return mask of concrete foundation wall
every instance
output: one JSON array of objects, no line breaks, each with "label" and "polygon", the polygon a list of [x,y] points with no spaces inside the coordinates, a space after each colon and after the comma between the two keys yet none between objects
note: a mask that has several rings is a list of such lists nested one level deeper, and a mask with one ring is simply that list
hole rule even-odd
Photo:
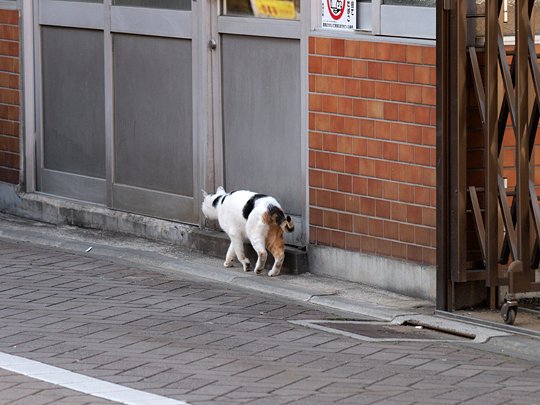
[{"label": "concrete foundation wall", "polygon": [[436,271],[435,266],[423,265],[412,262],[404,261],[328,247],[310,245],[308,252],[308,258],[310,272],[319,275],[323,275],[338,279],[358,282],[398,293],[434,301],[436,296]]},{"label": "concrete foundation wall", "polygon": [[87,203],[53,197],[41,194],[18,192],[18,186],[0,182],[0,212],[6,213],[43,222],[54,224],[63,224],[124,233],[152,239],[165,241],[188,247],[190,242],[189,234],[193,231],[193,227],[174,222],[152,218],[130,213],[113,210]]},{"label": "concrete foundation wall", "polygon": [[[149,239],[170,243],[190,250],[217,257],[224,258],[230,242],[225,233],[184,224],[106,208],[98,205],[55,197],[42,194],[21,192],[17,186],[0,181],[0,212],[57,225],[63,224],[106,231],[118,232]],[[307,252],[304,250],[286,246],[286,255],[282,270],[283,274],[296,274],[308,272]],[[254,266],[258,256],[247,242],[244,250]],[[270,268],[274,261],[270,256],[265,267]]]}]

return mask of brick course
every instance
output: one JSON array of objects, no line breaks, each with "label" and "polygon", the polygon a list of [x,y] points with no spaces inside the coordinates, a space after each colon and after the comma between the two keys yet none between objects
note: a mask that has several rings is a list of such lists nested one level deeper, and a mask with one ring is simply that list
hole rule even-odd
[{"label": "brick course", "polygon": [[310,243],[408,260],[429,265],[435,265],[435,154],[436,96],[435,47],[316,37],[309,38],[309,142],[310,234]]},{"label": "brick course", "polygon": [[14,10],[0,10],[0,181],[16,184],[19,184],[20,172],[20,99],[21,95],[20,86],[20,54],[19,31],[19,12]]}]

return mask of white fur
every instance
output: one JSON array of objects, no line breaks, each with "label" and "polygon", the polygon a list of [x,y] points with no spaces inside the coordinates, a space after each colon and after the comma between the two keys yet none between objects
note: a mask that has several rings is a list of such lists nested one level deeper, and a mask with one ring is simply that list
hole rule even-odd
[{"label": "white fur", "polygon": [[[288,227],[265,223],[264,216],[271,205],[281,209],[280,205],[274,197],[267,196],[255,200],[254,208],[246,220],[243,216],[243,208],[251,197],[256,193],[245,190],[239,190],[228,195],[220,185],[215,194],[208,194],[203,190],[204,200],[202,204],[202,211],[206,218],[218,221],[221,228],[229,237],[231,242],[226,255],[224,266],[231,267],[235,255],[242,264],[244,271],[250,271],[250,262],[244,252],[244,242],[247,237],[258,255],[258,259],[255,268],[257,274],[263,271],[267,256],[266,245],[269,232],[272,227],[282,228],[272,230],[282,237],[284,229],[289,230],[293,228],[292,221],[287,217]],[[275,261],[273,267],[267,275],[272,276],[279,275],[284,258],[284,249],[274,249],[273,253]],[[225,196],[225,200],[219,202],[213,207],[213,203],[219,196]]]}]

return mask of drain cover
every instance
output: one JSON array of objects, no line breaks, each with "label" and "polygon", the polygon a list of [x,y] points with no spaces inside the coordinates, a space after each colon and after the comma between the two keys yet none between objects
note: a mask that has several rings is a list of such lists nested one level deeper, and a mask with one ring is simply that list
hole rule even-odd
[{"label": "drain cover", "polygon": [[432,326],[419,324],[411,321],[406,321],[399,323],[393,322],[361,321],[351,321],[303,320],[301,321],[290,321],[290,322],[315,329],[322,330],[347,336],[357,339],[367,341],[389,342],[394,341],[427,341],[450,342],[470,342],[475,341],[476,335],[469,332],[461,332],[454,330],[446,330]]},{"label": "drain cover", "polygon": [[412,339],[417,340],[467,340],[471,338],[445,332],[417,325],[407,324],[407,323],[400,325],[377,322],[368,323],[364,322],[350,322],[344,321],[342,322],[331,322],[333,323],[323,322],[317,324],[323,327],[331,328],[350,333],[364,336],[369,338],[378,340],[382,339],[386,340],[390,339],[395,340],[408,340]]}]

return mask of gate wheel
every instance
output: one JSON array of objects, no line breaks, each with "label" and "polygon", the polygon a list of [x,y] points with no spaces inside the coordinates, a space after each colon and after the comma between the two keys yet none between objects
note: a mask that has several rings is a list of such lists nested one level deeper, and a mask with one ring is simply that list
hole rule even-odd
[{"label": "gate wheel", "polygon": [[501,316],[504,322],[509,325],[513,325],[515,321],[517,313],[517,304],[505,302],[501,308]]}]

